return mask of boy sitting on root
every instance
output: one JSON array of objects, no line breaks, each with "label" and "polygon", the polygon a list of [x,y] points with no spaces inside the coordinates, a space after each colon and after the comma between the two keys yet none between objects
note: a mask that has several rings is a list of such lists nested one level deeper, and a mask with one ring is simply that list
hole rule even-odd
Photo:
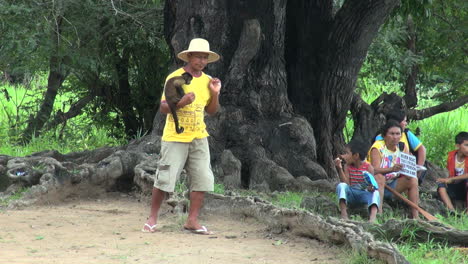
[{"label": "boy sitting on root", "polygon": [[[357,140],[353,140],[348,144],[346,146],[346,152],[335,159],[335,164],[338,171],[341,183],[338,184],[336,189],[341,213],[341,218],[348,219],[347,209],[347,205],[367,204],[369,212],[369,222],[373,222],[375,221],[380,202],[380,195],[378,191],[376,191],[373,185],[367,183],[364,177],[365,170],[366,171],[374,175],[374,169],[370,163],[363,161],[366,157],[367,148],[365,143]],[[379,183],[379,185],[383,185],[385,183]],[[342,163],[344,161],[344,166]]]},{"label": "boy sitting on root", "polygon": [[466,210],[465,212],[468,213],[468,147],[468,132],[461,132],[455,136],[456,149],[448,153],[447,166],[449,173],[449,178],[439,178],[436,180],[438,183],[438,188],[437,190],[440,198],[446,206],[449,211],[454,211],[454,206],[451,200],[461,200],[465,202]]}]

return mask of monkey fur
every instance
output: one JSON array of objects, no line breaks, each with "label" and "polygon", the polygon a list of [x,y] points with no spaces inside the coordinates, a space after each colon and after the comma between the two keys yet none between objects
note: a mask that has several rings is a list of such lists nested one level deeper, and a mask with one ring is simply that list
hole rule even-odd
[{"label": "monkey fur", "polygon": [[180,101],[185,94],[183,90],[182,85],[186,85],[190,84],[193,77],[190,73],[186,72],[180,76],[176,76],[171,78],[167,81],[165,85],[164,90],[166,101],[169,107],[174,119],[175,125],[175,129],[178,134],[182,133],[184,130],[184,128],[179,126],[179,122],[176,110],[177,103]]}]

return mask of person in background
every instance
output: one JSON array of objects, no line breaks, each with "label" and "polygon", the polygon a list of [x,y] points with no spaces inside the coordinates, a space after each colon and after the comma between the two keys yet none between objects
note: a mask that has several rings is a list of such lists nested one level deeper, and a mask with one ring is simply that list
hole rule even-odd
[{"label": "person in background", "polygon": [[439,196],[442,201],[450,211],[454,211],[454,206],[451,200],[461,200],[466,202],[465,207],[466,211],[464,212],[468,213],[468,137],[468,132],[459,132],[455,138],[455,145],[456,149],[448,153],[447,166],[449,174],[449,178],[439,178],[435,180],[438,182],[438,189],[437,189]]},{"label": "person in background", "polygon": [[[408,123],[406,113],[403,111],[395,111],[387,114],[386,119],[388,120],[392,119],[398,121],[403,131],[400,141],[404,143],[408,147],[409,153],[416,157],[416,164],[426,168],[426,148],[416,135],[410,131],[407,127]],[[427,171],[428,170],[424,169],[418,171],[418,185],[422,184]],[[383,140],[383,136],[379,134],[374,140]]]},{"label": "person in background", "polygon": [[[393,197],[392,193],[385,189],[385,185],[387,185],[399,193],[406,192],[408,195],[409,200],[416,204],[419,204],[419,197],[418,178],[407,176],[399,173],[403,166],[400,163],[400,153],[403,152],[407,153],[408,151],[406,146],[402,143],[400,143],[402,133],[402,129],[398,121],[391,119],[382,127],[381,134],[383,136],[383,140],[378,140],[374,142],[369,151],[368,160],[374,168],[375,173],[375,177],[378,182],[385,182],[384,186],[379,185],[379,189],[382,205],[384,197],[388,199]],[[411,208],[411,214],[413,219],[419,218],[418,210]],[[381,205],[379,212],[382,212]],[[384,180],[381,179],[382,176]]]}]

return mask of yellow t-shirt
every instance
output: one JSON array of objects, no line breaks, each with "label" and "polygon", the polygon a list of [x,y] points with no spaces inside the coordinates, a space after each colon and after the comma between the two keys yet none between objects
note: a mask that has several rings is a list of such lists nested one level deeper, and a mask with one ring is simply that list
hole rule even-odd
[{"label": "yellow t-shirt", "polygon": [[[380,168],[389,168],[395,165],[396,164],[400,163],[400,154],[402,151],[398,150],[398,146],[396,151],[392,151],[388,149],[387,148],[384,140],[378,140],[373,143],[373,144],[369,150],[367,156],[367,161],[372,164],[371,152],[373,148],[378,149],[381,160]],[[408,149],[405,145],[403,152],[407,153],[408,153]]]},{"label": "yellow t-shirt", "polygon": [[[208,132],[206,130],[206,125],[204,121],[205,107],[209,104],[211,97],[208,85],[211,77],[204,73],[199,77],[194,77],[189,85],[183,85],[182,87],[185,93],[193,92],[195,95],[195,100],[190,104],[177,110],[177,114],[179,122],[179,126],[184,127],[184,132],[179,134],[175,130],[175,123],[172,114],[167,114],[167,116],[162,138],[163,141],[182,142],[191,142],[195,139],[200,139],[209,136]],[[166,78],[166,82],[171,78],[177,76],[181,76],[185,71],[182,67],[172,73]],[[164,92],[161,101],[165,100]]]}]

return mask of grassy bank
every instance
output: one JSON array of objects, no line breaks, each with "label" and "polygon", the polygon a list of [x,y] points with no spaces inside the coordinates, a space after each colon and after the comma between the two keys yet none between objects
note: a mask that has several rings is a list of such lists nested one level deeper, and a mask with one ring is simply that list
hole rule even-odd
[{"label": "grassy bank", "polygon": [[[22,85],[11,85],[6,83],[0,84],[0,121],[0,154],[12,156],[24,156],[36,152],[51,149],[64,153],[93,149],[104,146],[110,146],[123,144],[125,140],[115,137],[112,127],[97,124],[93,119],[93,117],[86,114],[86,113],[72,119],[66,121],[66,126],[62,124],[56,127],[43,132],[39,137],[33,139],[27,144],[22,144],[22,133],[26,127],[30,116],[37,112],[46,86],[47,81],[45,77],[38,76],[30,79]],[[53,114],[58,111],[67,112],[75,95],[66,92],[62,92],[57,95],[54,106]]]},{"label": "grassy bank", "polygon": [[[417,242],[415,238],[415,230],[409,227],[403,229],[401,233],[400,241],[386,241],[396,245],[398,249],[407,259],[411,264],[457,264],[468,263],[468,258],[459,251],[443,243],[439,243],[429,240],[423,243]],[[256,195],[280,207],[294,209],[307,210],[301,207],[301,202],[306,195],[315,196],[319,194],[313,193],[282,192],[271,195],[260,193],[253,191],[241,191],[241,195]],[[460,230],[468,230],[468,215],[461,213],[457,215],[446,217],[439,215],[435,216],[442,222]],[[344,254],[348,254],[349,263],[379,263],[362,255],[353,252],[345,251]],[[403,220],[399,214],[391,212],[386,213],[378,217],[377,223],[381,224],[391,219]],[[358,221],[368,221],[358,216],[351,216],[352,219]],[[332,192],[329,199],[337,199]],[[322,210],[318,210],[314,213],[323,214]]]}]

